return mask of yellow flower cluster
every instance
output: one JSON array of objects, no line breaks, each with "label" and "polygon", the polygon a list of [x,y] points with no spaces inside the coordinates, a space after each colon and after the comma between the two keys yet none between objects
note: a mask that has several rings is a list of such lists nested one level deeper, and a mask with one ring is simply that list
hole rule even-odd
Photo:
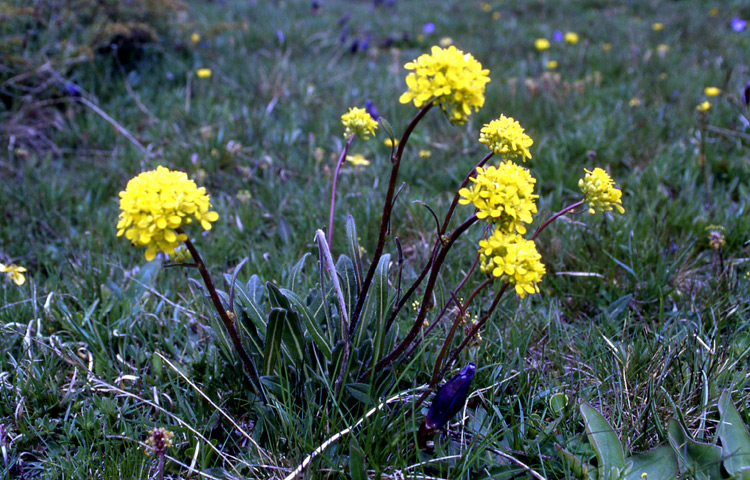
[{"label": "yellow flower cluster", "polygon": [[541,262],[541,256],[538,252],[534,242],[514,233],[505,233],[496,228],[488,239],[479,242],[481,256],[480,263],[483,272],[500,278],[504,281],[514,285],[516,293],[522,298],[527,294],[539,293],[538,284],[546,272],[546,268]]},{"label": "yellow flower cluster", "polygon": [[453,46],[444,49],[433,45],[430,54],[424,54],[415,60],[405,64],[404,69],[415,71],[407,75],[406,82],[409,90],[400,96],[399,102],[404,103],[413,102],[418,109],[429,102],[435,102],[448,114],[451,122],[460,125],[465,123],[473,107],[476,112],[484,105],[484,93],[486,84],[490,81],[489,70],[483,69],[481,64],[470,53],[465,53]]},{"label": "yellow flower cluster", "polygon": [[199,222],[204,230],[211,230],[211,222],[218,220],[218,214],[210,209],[209,197],[204,187],[198,188],[194,181],[190,180],[185,173],[159,166],[156,170],[141,173],[129,181],[125,191],[120,192],[120,214],[117,226],[117,236],[123,235],[135,245],[148,247],[145,254],[146,260],[152,260],[158,252],[173,253],[180,242],[188,239],[185,234],[176,232],[177,229],[191,223],[193,219]]},{"label": "yellow flower cluster", "polygon": [[347,138],[351,138],[355,134],[366,140],[368,140],[378,126],[378,122],[363,108],[353,107],[355,108],[350,108],[348,112],[341,116],[341,120],[345,130],[344,136]]},{"label": "yellow flower cluster", "polygon": [[517,232],[522,234],[526,232],[526,228],[523,223],[532,223],[532,214],[537,212],[535,201],[538,196],[533,193],[534,186],[536,181],[528,170],[510,161],[505,161],[497,168],[493,166],[487,168],[477,167],[477,177],[471,179],[474,184],[469,188],[462,188],[459,192],[460,198],[459,203],[465,205],[471,203],[478,209],[477,218],[484,219],[495,225],[496,229],[505,233]]},{"label": "yellow flower cluster", "polygon": [[495,153],[501,155],[506,159],[512,159],[520,155],[525,163],[527,158],[532,158],[528,148],[533,144],[533,140],[526,134],[520,124],[511,117],[507,117],[501,114],[500,118],[484,125],[480,132],[479,142],[485,144]]},{"label": "yellow flower cluster", "polygon": [[22,274],[27,271],[26,268],[13,264],[7,265],[0,263],[0,273],[5,273],[9,279],[19,286],[24,284],[26,280],[25,276]]},{"label": "yellow flower cluster", "polygon": [[592,171],[585,169],[586,174],[584,178],[579,180],[579,186],[585,195],[585,199],[589,204],[589,213],[593,214],[597,211],[610,211],[616,208],[620,213],[624,213],[621,199],[622,191],[614,187],[614,182],[605,170],[600,168],[596,168]]}]

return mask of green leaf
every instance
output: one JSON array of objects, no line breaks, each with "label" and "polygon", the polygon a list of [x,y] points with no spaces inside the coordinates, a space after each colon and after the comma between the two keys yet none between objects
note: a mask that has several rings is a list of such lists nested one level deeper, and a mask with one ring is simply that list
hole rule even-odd
[{"label": "green leaf", "polygon": [[716,445],[698,442],[689,438],[681,425],[674,419],[670,419],[668,426],[668,440],[672,448],[676,452],[681,475],[692,475],[698,478],[713,479],[717,479],[721,478],[721,467],[722,453],[721,448]]},{"label": "green leaf", "polygon": [[147,289],[153,286],[162,264],[160,260],[154,260],[148,262],[140,268],[124,292],[124,297],[131,302],[131,305],[139,301]]},{"label": "green leaf", "polygon": [[286,315],[286,311],[281,309],[274,308],[271,311],[268,318],[266,340],[264,354],[264,375],[271,375],[274,369],[278,357]]},{"label": "green leaf", "polygon": [[301,316],[306,328],[306,331],[310,336],[313,342],[329,362],[331,358],[331,351],[332,347],[326,338],[320,326],[316,320],[311,310],[306,306],[304,302],[296,293],[286,289],[280,289],[281,294],[286,297],[290,304],[292,309],[297,312]]},{"label": "green leaf", "polygon": [[266,333],[265,312],[264,303],[265,291],[258,276],[254,274],[244,287],[237,285],[235,287],[236,296],[248,317],[258,329],[258,333],[264,338]]},{"label": "green leaf", "polygon": [[624,477],[624,480],[642,480],[642,474],[646,472],[648,480],[670,480],[678,478],[679,469],[677,459],[674,452],[671,447],[665,445],[647,452],[632,456],[627,460],[633,464],[629,474]]},{"label": "green leaf", "polygon": [[595,451],[597,457],[599,470],[606,473],[612,466],[622,469],[625,467],[625,460],[622,446],[616,434],[610,425],[602,415],[588,403],[581,403],[580,408],[583,417],[588,439]]},{"label": "green leaf", "polygon": [[302,271],[304,267],[307,257],[311,255],[309,252],[306,252],[294,266],[288,279],[287,286],[291,289],[301,281]]},{"label": "green leaf", "polygon": [[346,231],[346,244],[348,253],[350,258],[353,262],[357,285],[357,291],[358,293],[362,286],[363,277],[360,247],[358,239],[355,220],[351,215],[348,215],[345,227]]},{"label": "green leaf", "polygon": [[289,355],[294,362],[299,362],[305,359],[305,341],[304,334],[301,328],[298,314],[290,309],[287,313],[282,332],[282,337],[283,343]]},{"label": "green leaf", "polygon": [[720,438],[723,449],[724,465],[727,471],[732,475],[739,476],[740,470],[750,468],[750,436],[746,427],[739,413],[731,401],[731,393],[726,390],[721,395],[718,406],[720,415],[720,421],[718,429],[718,434]]},{"label": "green leaf", "polygon": [[390,124],[384,117],[380,116],[378,120],[379,125],[380,125],[388,136],[392,143],[395,143],[395,139],[392,127]]},{"label": "green leaf", "polygon": [[357,283],[354,264],[348,256],[344,255],[340,255],[336,265],[336,270],[338,274],[348,313],[349,312],[353,311],[358,293]]},{"label": "green leaf", "polygon": [[357,443],[356,439],[352,438],[350,442],[349,462],[350,476],[352,480],[366,480],[368,479],[365,461],[365,456],[363,450]]},{"label": "green leaf", "polygon": [[385,346],[385,323],[388,317],[389,294],[388,277],[388,268],[390,261],[390,254],[384,254],[379,261],[373,278],[372,291],[373,299],[375,303],[375,349],[373,358],[373,362],[379,361],[382,357]]},{"label": "green leaf", "polygon": [[360,383],[350,383],[345,385],[347,391],[357,400],[365,404],[366,405],[370,404],[370,387],[368,384]]},{"label": "green leaf", "polygon": [[561,460],[565,468],[569,470],[581,479],[587,479],[594,478],[594,473],[596,470],[589,464],[585,464],[573,454],[567,451],[559,444],[555,443],[555,449],[558,456]]}]

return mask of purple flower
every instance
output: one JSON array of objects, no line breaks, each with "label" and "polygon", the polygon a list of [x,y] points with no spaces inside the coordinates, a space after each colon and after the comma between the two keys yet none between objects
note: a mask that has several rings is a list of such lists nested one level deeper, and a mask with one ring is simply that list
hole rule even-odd
[{"label": "purple flower", "polygon": [[736,17],[731,20],[731,26],[732,30],[736,32],[740,32],[744,30],[747,26],[747,21],[737,17]]},{"label": "purple flower", "polygon": [[559,30],[555,30],[552,36],[552,39],[556,42],[562,42],[564,39],[564,33]]},{"label": "purple flower", "polygon": [[374,120],[378,121],[379,117],[379,113],[372,100],[370,99],[366,99],[365,104],[365,109],[370,115]]},{"label": "purple flower", "polygon": [[743,98],[745,106],[750,106],[750,82],[748,82],[745,87],[744,90],[743,94]]},{"label": "purple flower", "polygon": [[430,34],[434,32],[435,28],[435,27],[434,23],[430,22],[431,23],[426,23],[422,28],[423,32],[426,34]]},{"label": "purple flower", "polygon": [[276,30],[275,34],[280,43],[284,43],[285,39],[285,36],[282,30]]}]

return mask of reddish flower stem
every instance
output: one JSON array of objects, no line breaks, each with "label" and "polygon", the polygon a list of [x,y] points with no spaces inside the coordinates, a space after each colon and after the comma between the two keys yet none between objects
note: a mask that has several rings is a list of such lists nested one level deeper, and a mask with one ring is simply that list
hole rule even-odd
[{"label": "reddish flower stem", "polygon": [[341,166],[345,161],[348,149],[356,135],[352,135],[346,142],[336,166],[331,191],[331,199],[329,213],[329,219],[327,237],[328,235],[328,243],[329,251],[332,247],[333,227],[335,207],[337,183]]}]

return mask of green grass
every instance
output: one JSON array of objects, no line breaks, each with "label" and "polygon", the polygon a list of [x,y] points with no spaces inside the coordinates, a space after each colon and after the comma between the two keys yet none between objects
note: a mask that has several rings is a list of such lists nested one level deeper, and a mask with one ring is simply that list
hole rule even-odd
[{"label": "green grass", "polygon": [[[391,228],[405,249],[404,281],[420,272],[434,240],[434,222],[421,200],[442,216],[460,182],[487,150],[477,140],[481,126],[503,113],[518,120],[534,140],[529,168],[537,179],[540,206],[536,223],[580,197],[577,183],[585,168],[605,167],[623,190],[625,215],[575,214],[552,224],[537,243],[548,270],[539,293],[521,301],[508,294],[483,331],[481,344],[462,353],[451,373],[472,359],[478,366],[465,422],[440,435],[433,455],[413,448],[422,412],[407,416],[409,401],[392,403],[326,449],[308,468],[311,478],[344,478],[363,468],[374,478],[512,478],[526,475],[497,452],[515,457],[547,479],[572,475],[555,454],[554,442],[584,458],[593,457],[576,405],[586,400],[602,411],[630,452],[641,452],[666,442],[663,430],[672,416],[681,419],[696,439],[715,440],[718,397],[727,388],[747,423],[750,301],[746,242],[750,239],[750,168],[742,91],[749,79],[750,31],[732,32],[729,19],[750,16],[743,2],[489,1],[497,21],[475,1],[397,1],[394,5],[324,0],[319,14],[311,14],[308,0],[280,2],[191,2],[187,18],[136,62],[120,69],[105,55],[63,73],[87,92],[87,97],[148,149],[146,154],[90,107],[79,105],[55,109],[57,127],[44,130],[55,149],[33,136],[11,135],[13,110],[0,110],[0,140],[11,147],[0,164],[0,261],[26,266],[29,280],[22,287],[0,280],[0,445],[6,448],[1,470],[10,478],[155,478],[157,460],[142,453],[149,429],[163,425],[176,433],[169,456],[213,478],[283,478],[329,437],[359,421],[378,400],[422,391],[450,323],[444,323],[412,356],[376,378],[369,400],[350,393],[335,399],[327,365],[319,366],[319,380],[295,385],[293,365],[281,364],[274,379],[280,386],[264,405],[257,399],[200,289],[186,279],[199,277],[190,270],[146,265],[142,250],[115,236],[119,193],[131,177],[158,164],[185,171],[207,189],[221,217],[209,234],[194,239],[217,283],[247,256],[239,278],[313,290],[319,281],[315,229],[326,228],[333,168],[343,143],[340,114],[370,98],[399,136],[416,110],[397,101],[405,89],[403,65],[446,37],[491,70],[485,106],[462,127],[452,126],[438,110],[431,111],[411,138],[400,178],[406,185],[398,199]],[[344,222],[350,213],[356,220],[366,267],[376,242],[390,162],[382,127],[373,141],[356,141],[350,151],[365,154],[371,166],[344,169],[339,184],[333,257],[344,253]],[[441,277],[441,299],[470,264],[482,232],[477,227],[459,241]],[[579,44],[554,43],[542,54],[533,48],[534,38],[551,38],[555,30],[579,32]],[[704,131],[695,108],[709,84],[724,89],[712,102]],[[724,226],[723,269],[708,242],[708,225]],[[556,415],[547,401],[557,391],[568,395],[568,407]],[[310,252],[299,285],[289,284],[293,264]],[[703,135],[711,189],[708,196],[698,154]],[[183,479],[189,468],[168,459],[164,473]],[[411,325],[409,308],[399,319],[401,337]],[[486,311],[493,297],[478,298],[474,315]],[[350,53],[354,39],[370,41],[368,50]],[[211,67],[210,79],[195,78],[194,70]],[[556,71],[545,71],[547,59],[560,62]],[[435,33],[421,34],[426,22],[435,23]],[[202,36],[199,45],[188,41],[193,30]],[[459,218],[470,216],[469,207],[458,207]],[[420,149],[431,150],[431,158],[418,158]],[[397,255],[392,241],[385,251]]]}]

